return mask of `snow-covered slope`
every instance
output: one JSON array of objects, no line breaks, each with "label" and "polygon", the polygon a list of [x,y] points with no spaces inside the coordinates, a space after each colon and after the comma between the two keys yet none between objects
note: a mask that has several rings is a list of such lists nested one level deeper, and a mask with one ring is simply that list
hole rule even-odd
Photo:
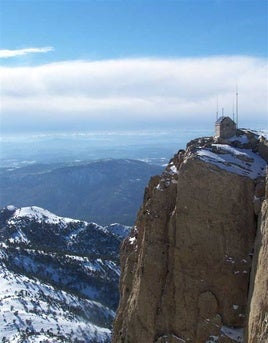
[{"label": "snow-covered slope", "polygon": [[[222,139],[217,137],[211,138],[202,138],[191,142],[195,142],[193,153],[201,160],[210,164],[212,164],[223,170],[253,179],[264,176],[267,163],[264,158],[258,151],[262,137],[255,132],[246,130],[237,130],[237,135],[234,136],[228,139]],[[268,149],[266,145],[262,146]],[[266,156],[267,152],[264,153]]]},{"label": "snow-covered slope", "polygon": [[126,226],[118,223],[113,223],[115,224],[111,224],[105,227],[108,231],[115,235],[120,239],[124,239],[125,238],[129,235],[131,228],[130,226]]},{"label": "snow-covered slope", "polygon": [[243,149],[235,148],[226,144],[212,144],[210,148],[202,149],[198,150],[197,154],[199,158],[209,163],[214,164],[220,168],[230,172],[249,177],[255,179],[259,176],[263,176],[266,165],[266,162],[258,155],[252,151]]},{"label": "snow-covered slope", "polygon": [[116,224],[117,230],[115,234],[109,230],[94,223],[90,223],[59,217],[46,210],[36,207],[15,208],[14,206],[8,206],[0,211],[0,342],[110,342],[111,326],[118,300],[119,254],[122,232],[127,232],[128,228]]}]

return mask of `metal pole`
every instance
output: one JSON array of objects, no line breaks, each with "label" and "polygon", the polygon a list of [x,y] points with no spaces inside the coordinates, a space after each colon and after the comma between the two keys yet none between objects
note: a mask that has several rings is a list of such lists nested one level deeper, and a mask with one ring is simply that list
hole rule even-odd
[{"label": "metal pole", "polygon": [[236,85],[236,123],[238,129],[238,89]]},{"label": "metal pole", "polygon": [[216,120],[218,120],[218,95],[217,97],[217,107],[216,116]]},{"label": "metal pole", "polygon": [[235,104],[234,95],[233,98],[233,102],[232,106],[233,116],[232,120],[233,118],[233,122],[235,122],[235,111],[234,106],[235,108]]}]

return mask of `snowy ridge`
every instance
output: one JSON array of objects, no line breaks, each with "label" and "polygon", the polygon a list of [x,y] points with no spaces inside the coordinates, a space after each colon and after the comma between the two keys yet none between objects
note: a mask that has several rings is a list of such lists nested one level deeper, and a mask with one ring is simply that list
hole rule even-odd
[{"label": "snowy ridge", "polygon": [[119,238],[123,239],[127,237],[129,235],[131,228],[130,226],[126,226],[118,223],[114,223],[105,227],[108,231],[109,232],[113,234]]},{"label": "snowy ridge", "polygon": [[49,224],[60,224],[65,226],[70,223],[73,222],[79,222],[79,220],[76,220],[68,218],[60,217],[42,208],[35,206],[28,207],[24,207],[16,209],[11,205],[7,206],[8,209],[15,209],[15,211],[13,215],[14,220],[27,217],[27,218],[32,219],[36,222],[41,223],[43,222]]},{"label": "snowy ridge", "polygon": [[256,152],[252,148],[248,138],[245,133],[240,136],[236,136],[232,137],[225,142],[220,144],[216,143],[205,146],[201,146],[197,147],[195,153],[198,159],[216,166],[219,168],[231,173],[233,173],[253,179],[264,176],[267,164],[265,160]]},{"label": "snowy ridge", "polygon": [[52,213],[36,206],[21,208],[16,208],[10,205],[0,211],[0,341],[7,342],[92,342],[110,343],[111,327],[118,301],[119,263],[119,248],[123,235],[129,232],[129,228],[117,224],[111,225],[111,230],[93,223],[59,217]]},{"label": "snowy ridge", "polygon": [[[197,151],[197,155],[200,159],[204,161],[215,165],[221,169],[225,170],[229,172],[249,177],[253,179],[257,178],[259,176],[264,176],[265,172],[266,162],[262,158],[251,151],[245,151],[241,149],[237,149],[229,147],[224,145],[214,144],[211,148],[203,149],[203,148]],[[212,148],[216,148],[216,150]]]}]

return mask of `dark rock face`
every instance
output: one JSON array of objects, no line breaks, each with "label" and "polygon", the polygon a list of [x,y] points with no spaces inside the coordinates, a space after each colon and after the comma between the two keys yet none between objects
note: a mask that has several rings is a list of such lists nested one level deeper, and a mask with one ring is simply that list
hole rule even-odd
[{"label": "dark rock face", "polygon": [[[138,215],[136,223],[129,238],[125,240],[121,252],[121,260],[122,272],[120,285],[121,299],[114,326],[113,343],[126,342],[130,343],[143,342],[171,343],[176,342],[243,342],[243,332],[247,325],[247,310],[249,278],[256,231],[256,216],[254,210],[254,192],[261,192],[260,188],[255,190],[255,178],[264,179],[259,175],[264,174],[265,161],[256,173],[256,161],[260,162],[259,156],[252,154],[252,150],[237,150],[232,143],[219,145],[211,138],[195,140],[189,144],[185,153],[181,151],[171,160],[166,170],[161,176],[152,179],[145,193],[144,202]],[[227,156],[230,151],[231,157]]]},{"label": "dark rock face", "polygon": [[255,245],[255,250],[252,268],[250,289],[249,306],[248,335],[247,342],[255,342],[259,343],[268,341],[268,276],[267,272],[268,250],[268,176],[266,179],[266,197],[262,204],[262,208],[259,217],[258,230]]}]

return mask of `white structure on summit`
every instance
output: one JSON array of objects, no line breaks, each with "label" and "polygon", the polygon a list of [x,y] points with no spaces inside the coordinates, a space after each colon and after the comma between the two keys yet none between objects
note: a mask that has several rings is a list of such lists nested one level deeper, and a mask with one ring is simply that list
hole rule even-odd
[{"label": "white structure on summit", "polygon": [[218,118],[215,124],[215,136],[218,137],[225,139],[227,139],[234,136],[236,133],[236,128],[237,130],[236,124],[230,117],[226,116],[222,116]]},{"label": "white structure on summit", "polygon": [[236,133],[238,128],[238,88],[236,85],[236,94],[235,92],[236,99],[235,114],[234,111],[234,101],[233,104],[233,120],[228,116],[224,116],[224,108],[222,108],[222,116],[218,117],[219,112],[218,111],[218,97],[217,100],[217,110],[216,115],[215,132],[215,136],[223,139],[227,139],[232,137],[237,134]]}]

